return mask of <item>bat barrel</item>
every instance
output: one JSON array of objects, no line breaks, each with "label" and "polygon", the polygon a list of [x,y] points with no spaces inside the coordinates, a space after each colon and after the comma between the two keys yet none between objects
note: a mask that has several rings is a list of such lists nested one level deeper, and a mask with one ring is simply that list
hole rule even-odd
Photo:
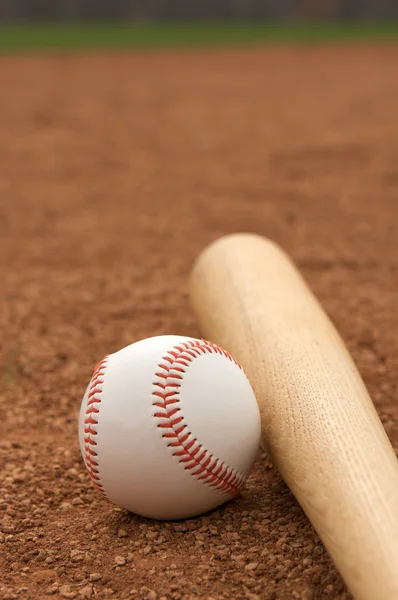
[{"label": "bat barrel", "polygon": [[339,334],[291,261],[279,247],[265,238],[249,234],[235,234],[216,241],[200,255],[191,274],[191,300],[204,335],[230,352],[243,366],[253,386],[261,412],[263,437],[271,458],[317,531],[356,600],[392,600],[398,597],[398,461],[363,382]]}]

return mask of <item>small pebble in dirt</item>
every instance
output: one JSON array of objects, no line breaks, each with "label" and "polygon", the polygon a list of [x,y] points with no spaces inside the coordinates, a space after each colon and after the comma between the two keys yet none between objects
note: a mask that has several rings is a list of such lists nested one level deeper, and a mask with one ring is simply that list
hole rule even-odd
[{"label": "small pebble in dirt", "polygon": [[70,585],[64,585],[59,588],[59,594],[62,598],[71,599],[76,598],[77,594],[77,592],[72,590]]},{"label": "small pebble in dirt", "polygon": [[116,556],[114,560],[117,565],[120,566],[124,566],[126,563],[126,559],[124,557],[120,556]]},{"label": "small pebble in dirt", "polygon": [[124,538],[128,536],[128,534],[126,530],[122,528],[121,527],[118,531],[118,537],[120,538]]},{"label": "small pebble in dirt", "polygon": [[84,555],[81,551],[77,549],[73,549],[70,553],[70,558],[75,562],[79,562],[84,560]]},{"label": "small pebble in dirt", "polygon": [[251,562],[253,563],[249,563],[245,566],[245,570],[248,571],[253,571],[257,569],[258,565],[258,563],[256,562]]},{"label": "small pebble in dirt", "polygon": [[80,589],[78,593],[81,598],[90,598],[93,593],[93,589],[92,585],[89,584]]},{"label": "small pebble in dirt", "polygon": [[99,573],[93,573],[89,575],[89,581],[94,582],[98,581],[102,579],[102,575]]}]

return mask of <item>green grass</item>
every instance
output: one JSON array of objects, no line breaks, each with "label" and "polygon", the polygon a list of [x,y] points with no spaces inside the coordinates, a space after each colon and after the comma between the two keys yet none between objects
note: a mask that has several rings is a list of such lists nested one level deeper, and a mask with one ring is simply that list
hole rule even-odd
[{"label": "green grass", "polygon": [[5,53],[23,52],[62,51],[89,49],[169,48],[209,46],[228,46],[237,44],[256,45],[266,43],[305,43],[398,40],[398,22],[394,23],[367,23],[347,24],[343,23],[257,24],[210,24],[206,23],[154,24],[70,24],[66,25],[50,24],[0,25],[0,52]]}]

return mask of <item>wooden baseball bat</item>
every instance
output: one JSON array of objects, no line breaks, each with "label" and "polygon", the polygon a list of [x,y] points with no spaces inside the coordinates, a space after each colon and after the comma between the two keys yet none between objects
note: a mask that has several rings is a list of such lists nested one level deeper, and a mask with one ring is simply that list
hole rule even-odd
[{"label": "wooden baseball bat", "polygon": [[235,234],[216,241],[201,254],[192,270],[190,285],[192,302],[204,335],[227,350],[242,364],[254,389],[261,412],[263,437],[271,458],[318,533],[356,600],[398,600],[398,461],[363,382],[339,334],[287,255],[274,243],[257,235]]}]

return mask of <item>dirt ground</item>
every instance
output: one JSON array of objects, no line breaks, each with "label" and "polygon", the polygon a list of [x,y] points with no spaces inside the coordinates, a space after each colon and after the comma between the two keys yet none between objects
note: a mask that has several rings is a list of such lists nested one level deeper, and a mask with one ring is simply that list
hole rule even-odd
[{"label": "dirt ground", "polygon": [[88,598],[182,600],[210,599],[321,600],[351,598],[320,541],[296,501],[264,455],[259,456],[243,496],[208,515],[179,523],[157,523],[130,514],[106,502],[92,487],[84,467],[77,441],[77,413],[95,364],[106,354],[144,337],[167,333],[201,337],[187,294],[187,275],[197,254],[213,239],[228,232],[253,231],[273,238],[290,253],[343,336],[366,383],[394,448],[398,451],[398,252],[398,162],[397,77],[398,45],[377,47],[273,48],[233,51],[208,51],[0,58],[0,215],[1,437],[0,599]]}]

